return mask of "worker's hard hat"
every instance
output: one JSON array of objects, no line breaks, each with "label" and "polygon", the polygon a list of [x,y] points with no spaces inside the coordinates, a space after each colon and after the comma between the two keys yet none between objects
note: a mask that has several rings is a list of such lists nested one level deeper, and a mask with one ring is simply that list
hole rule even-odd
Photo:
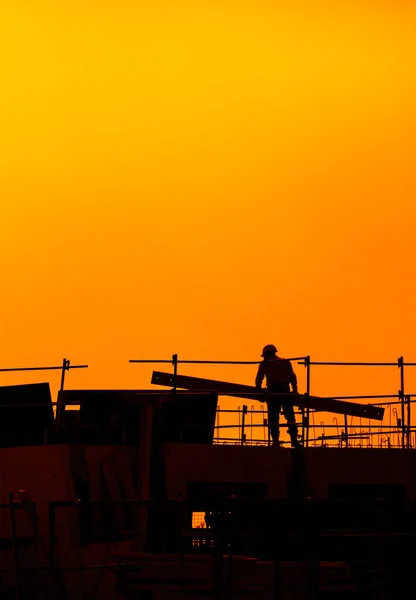
[{"label": "worker's hard hat", "polygon": [[263,349],[261,356],[263,357],[267,354],[272,353],[277,353],[277,350],[276,346],[272,344],[267,344]]}]

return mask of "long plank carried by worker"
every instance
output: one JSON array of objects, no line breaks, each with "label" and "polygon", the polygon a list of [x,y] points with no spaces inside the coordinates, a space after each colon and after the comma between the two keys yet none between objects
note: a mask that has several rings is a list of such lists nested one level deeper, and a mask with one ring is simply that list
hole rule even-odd
[{"label": "long plank carried by worker", "polygon": [[[385,409],[369,405],[337,400],[334,398],[322,398],[314,396],[309,396],[300,394],[290,393],[289,396],[294,405],[303,408],[309,408],[317,411],[334,413],[382,421]],[[261,402],[265,402],[266,392],[259,396],[259,390],[252,386],[181,375],[176,375],[176,386],[178,388],[195,391],[214,392],[225,395],[256,400]],[[175,376],[172,374],[154,371],[152,377],[151,383],[157,385],[170,387],[174,387],[175,381]],[[274,395],[269,393],[269,397]]]}]

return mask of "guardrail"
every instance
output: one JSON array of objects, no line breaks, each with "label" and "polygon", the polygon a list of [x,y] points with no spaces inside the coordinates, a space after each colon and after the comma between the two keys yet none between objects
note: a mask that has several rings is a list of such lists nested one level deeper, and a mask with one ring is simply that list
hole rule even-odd
[{"label": "guardrail", "polygon": [[[312,361],[310,355],[286,359],[306,367],[306,397],[311,396],[311,367],[319,366],[394,367],[399,369],[400,388],[396,394],[353,396],[336,396],[338,400],[397,398],[397,402],[379,403],[373,403],[373,406],[400,405],[401,411],[401,416],[397,418],[397,424],[392,431],[396,434],[396,429],[400,430],[400,443],[396,445],[403,448],[412,447],[412,435],[414,431],[411,426],[411,405],[414,401],[416,394],[408,394],[405,390],[405,367],[416,367],[416,362],[406,362],[402,356],[395,361],[387,362]],[[176,380],[179,364],[233,365],[256,365],[262,361],[197,360],[187,360],[179,359],[177,354],[173,354],[171,359],[131,359],[128,363],[137,364],[171,364],[173,368],[173,394],[177,389]],[[295,413],[301,415],[300,423],[302,443],[308,446],[310,442],[316,444],[318,440],[325,439],[325,436],[317,437],[315,433],[313,438],[309,439],[310,429],[316,430],[314,419],[314,412],[307,408]],[[337,439],[348,447],[350,439],[349,428],[347,418],[344,420],[344,433]],[[247,440],[244,430],[239,436],[240,443],[245,444]],[[248,413],[248,406],[241,409],[241,422]],[[217,424],[216,429],[224,427],[236,428],[236,425],[228,425],[224,426]],[[333,426],[323,424],[323,428],[330,428]],[[380,427],[374,425],[369,428]],[[416,439],[413,443],[416,447]],[[332,435],[329,439],[334,439]]]},{"label": "guardrail", "polygon": [[64,389],[66,371],[73,369],[83,369],[88,368],[88,365],[71,365],[69,359],[64,358],[61,366],[38,366],[24,367],[0,368],[0,373],[22,372],[37,371],[50,371],[57,370],[61,371],[61,375],[60,390]]}]

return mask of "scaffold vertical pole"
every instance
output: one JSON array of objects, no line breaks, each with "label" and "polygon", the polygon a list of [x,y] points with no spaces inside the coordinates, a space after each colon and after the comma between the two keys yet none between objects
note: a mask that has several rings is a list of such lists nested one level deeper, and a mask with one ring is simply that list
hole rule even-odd
[{"label": "scaffold vertical pole", "polygon": [[344,417],[345,433],[345,446],[347,449],[349,444],[348,435],[348,417],[345,413]]},{"label": "scaffold vertical pole", "polygon": [[62,365],[61,380],[60,391],[64,390],[65,378],[66,369],[67,370],[68,370],[70,365],[70,361],[65,358],[64,357]]},{"label": "scaffold vertical pole", "polygon": [[176,394],[177,386],[177,374],[178,360],[178,356],[177,354],[173,354],[172,356],[173,374],[173,390],[174,394]]},{"label": "scaffold vertical pole", "polygon": [[406,396],[407,408],[407,448],[411,448],[412,444],[411,443],[411,398],[410,396]]},{"label": "scaffold vertical pole", "polygon": [[242,418],[241,437],[241,445],[244,445],[246,437],[245,430],[245,417],[247,413],[248,409],[248,407],[247,405],[243,405],[242,410]]},{"label": "scaffold vertical pole", "polygon": [[[310,356],[305,357],[306,375],[306,392],[307,400],[308,400],[310,393]],[[306,447],[308,447],[309,441],[309,408],[307,405],[306,412],[306,424],[305,422],[306,430]],[[304,440],[302,440],[302,443],[304,443]]]},{"label": "scaffold vertical pole", "polygon": [[403,356],[398,358],[398,366],[400,370],[400,384],[399,397],[401,404],[401,419],[402,441],[402,448],[405,448],[406,427],[405,422],[405,412],[404,377],[404,361]]}]

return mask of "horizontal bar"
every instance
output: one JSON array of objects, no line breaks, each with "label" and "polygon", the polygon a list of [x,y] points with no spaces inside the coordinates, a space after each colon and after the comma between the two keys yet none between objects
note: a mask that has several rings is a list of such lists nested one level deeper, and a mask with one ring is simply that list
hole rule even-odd
[{"label": "horizontal bar", "polygon": [[[344,441],[346,438],[345,433],[344,433],[340,435],[326,436],[321,436],[317,439],[322,441],[331,439]],[[352,438],[355,439],[370,439],[370,435],[369,434],[365,435],[361,434],[349,434],[348,432],[348,439]]]},{"label": "horizontal bar", "polygon": [[[380,430],[384,429],[391,430],[392,433],[401,433],[402,428],[397,425],[363,425],[359,426],[352,425],[348,425],[349,430],[363,431],[365,432],[369,429],[375,429]],[[340,429],[344,427],[343,423],[337,424],[316,424],[314,425],[310,424],[308,428],[323,429]],[[241,424],[237,423],[233,425],[216,425],[214,429],[223,428],[241,428]],[[245,429],[253,427],[267,427],[263,423],[257,424],[253,423],[253,424],[245,422]],[[286,423],[280,423],[276,426],[282,428],[289,426]],[[302,424],[299,420],[295,423],[299,426]]]},{"label": "horizontal bar", "polygon": [[[395,362],[384,362],[386,363],[380,362],[338,362],[316,361],[312,361],[309,363],[310,365],[325,366],[393,366],[398,367],[402,366],[399,361]],[[403,363],[403,367],[407,366],[411,367],[416,366],[416,363]],[[297,364],[303,365],[307,365],[308,363],[304,362],[300,362]]]},{"label": "horizontal bar", "polygon": [[[398,367],[399,365],[398,361],[394,362],[337,362],[315,361],[311,361],[308,365],[325,366],[393,366]],[[300,364],[305,365],[308,363],[302,362],[297,363]],[[409,367],[412,363],[408,363]]]},{"label": "horizontal bar", "polygon": [[[401,427],[399,430],[388,432],[390,431],[370,431],[364,432],[368,436],[380,435],[390,433],[396,435],[397,433],[397,435],[401,434]],[[327,436],[323,435],[316,438],[317,440],[328,439],[345,439],[345,434],[344,432],[338,436]],[[362,433],[356,434],[352,434],[348,433],[348,438],[356,436],[362,435]],[[322,428],[322,426],[319,427]]]},{"label": "horizontal bar", "polygon": [[[362,430],[366,431],[368,429],[395,429],[394,433],[401,432],[402,428],[396,424],[386,425],[380,425],[348,425],[349,430],[353,429],[362,431]],[[337,428],[339,429],[344,427],[344,423],[337,424],[316,424],[314,425],[310,424],[309,428],[321,429],[328,428]],[[238,425],[235,426],[238,427]]]},{"label": "horizontal bar", "polygon": [[65,368],[65,370],[75,369],[79,369],[88,368],[88,365],[71,365],[67,366],[59,365],[61,366],[41,367],[30,367],[8,368],[0,368],[0,372],[6,372],[29,371],[35,371],[56,370],[61,370]]},{"label": "horizontal bar", "polygon": [[[137,360],[129,360],[129,363],[152,363],[156,364],[161,363],[167,363],[171,364],[174,362],[177,364],[209,364],[240,365],[258,365],[261,361],[238,361],[216,360],[181,360],[173,361],[172,359],[168,360],[148,360],[150,359],[143,360],[139,359]],[[286,359],[290,361],[296,361],[307,358],[305,357],[295,357]]]},{"label": "horizontal bar", "polygon": [[[128,363],[147,363],[160,364],[164,363],[171,364],[174,362],[177,364],[202,364],[251,365],[256,365],[263,361],[244,361],[210,360],[184,360],[178,359],[176,362],[171,359],[130,359]],[[305,356],[288,358],[285,360],[294,361],[303,361],[298,363],[299,365],[333,366],[393,366],[397,367],[400,366],[398,361],[394,362],[351,362],[345,361],[341,362],[333,361],[311,361],[307,364]],[[403,366],[416,366],[416,363],[412,363],[403,363]]]},{"label": "horizontal bar", "polygon": [[[367,399],[388,398],[398,398],[399,394],[397,393],[395,394],[390,394],[374,395],[352,396],[337,396],[337,399]],[[416,394],[409,394],[409,396],[414,395],[412,396],[416,396]],[[373,403],[377,405],[379,404],[377,403]],[[401,401],[398,402],[401,403]],[[406,396],[408,395],[407,393]]]},{"label": "horizontal bar", "polygon": [[139,359],[137,360],[129,360],[129,363],[151,363],[158,364],[167,363],[172,364],[174,361],[171,359],[167,360],[163,359]]}]

